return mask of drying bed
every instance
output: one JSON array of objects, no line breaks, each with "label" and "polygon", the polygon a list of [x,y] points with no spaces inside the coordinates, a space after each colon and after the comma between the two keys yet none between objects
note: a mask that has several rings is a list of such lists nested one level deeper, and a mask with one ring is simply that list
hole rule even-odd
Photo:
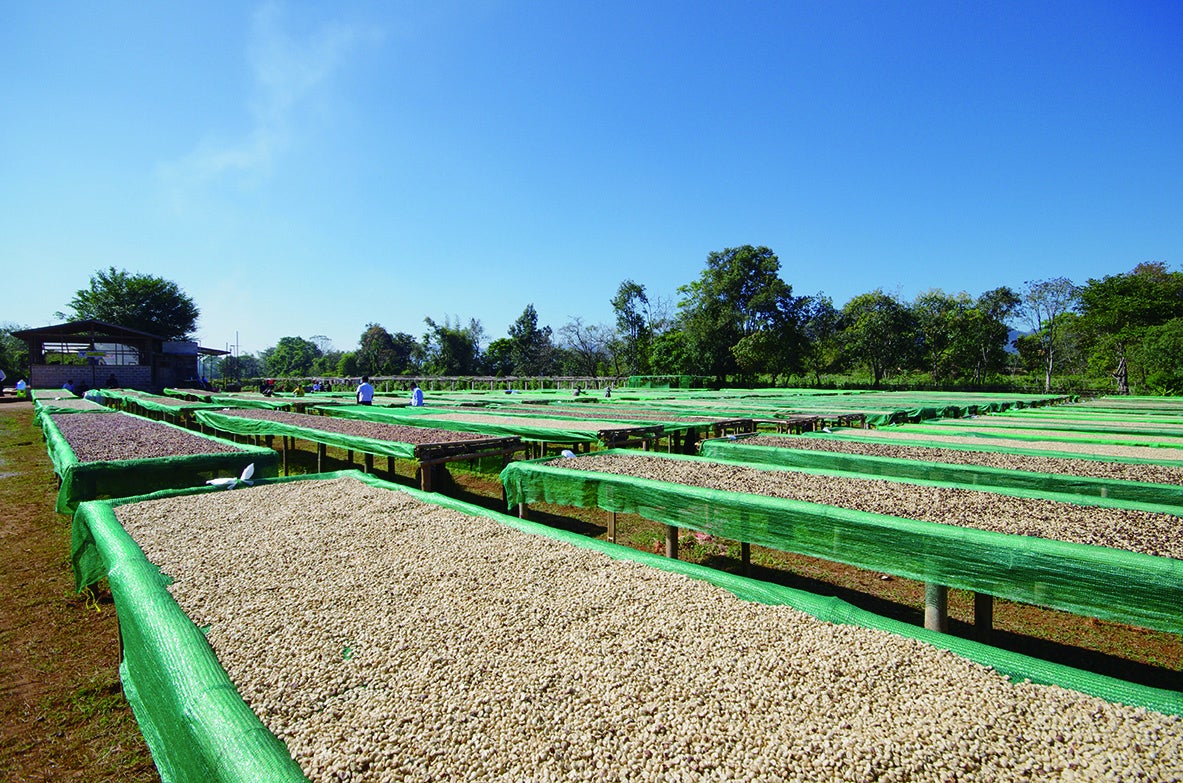
[{"label": "drying bed", "polygon": [[[819,436],[803,436],[759,435],[731,441],[710,441],[704,444],[704,456],[722,456],[733,447],[758,447],[772,449],[811,450],[840,454],[861,455],[894,459],[1093,478],[1183,485],[1183,462],[1169,462],[1157,463],[1146,460],[1120,460],[1082,452],[1074,456],[1052,456],[1031,450],[971,449],[966,444],[930,445],[910,445],[905,442],[890,442],[890,437],[877,440]],[[751,455],[750,450],[743,448],[744,455]]]},{"label": "drying bed", "polygon": [[581,457],[510,463],[501,474],[509,505],[542,502],[638,514],[657,522],[914,579],[1161,630],[1183,633],[1183,560],[1179,560],[1180,520],[1176,516],[1130,508],[1091,508],[1073,504],[872,479],[839,478],[691,457],[611,451]]},{"label": "drying bed", "polygon": [[[889,779],[1170,778],[1183,774],[1183,721],[1177,696],[1080,673],[1082,682],[1154,708],[1124,706],[1072,690],[1025,682],[1027,658],[916,629],[911,634],[989,660],[989,666],[883,630],[821,622],[784,603],[823,607],[805,594],[555,531],[458,503],[401,490],[355,475],[320,480],[284,481],[229,492],[167,493],[125,504],[86,504],[75,521],[75,561],[81,585],[109,570],[126,641],[123,680],[165,779],[194,780],[337,780],[664,780]],[[253,715],[232,712],[230,680],[271,734],[254,729]],[[900,625],[842,606],[837,613],[895,629]],[[164,582],[188,618],[153,595]],[[287,767],[271,735],[281,738],[301,769]],[[208,662],[207,641],[230,679]],[[216,713],[216,732],[204,724],[210,704]]]},{"label": "drying bed", "polygon": [[104,415],[55,414],[41,417],[41,423],[50,457],[61,483],[57,500],[57,511],[71,512],[80,501],[102,497],[122,497],[162,488],[192,486],[214,477],[237,476],[252,463],[259,477],[276,476],[279,455],[271,449],[239,445],[223,439],[205,436],[173,425],[122,412]]},{"label": "drying bed", "polygon": [[474,458],[507,449],[514,449],[520,442],[518,438],[495,438],[477,433],[406,425],[402,424],[258,409],[215,411],[199,411],[195,418],[201,425],[238,435],[259,436],[288,436],[371,454],[422,461],[462,455]]}]

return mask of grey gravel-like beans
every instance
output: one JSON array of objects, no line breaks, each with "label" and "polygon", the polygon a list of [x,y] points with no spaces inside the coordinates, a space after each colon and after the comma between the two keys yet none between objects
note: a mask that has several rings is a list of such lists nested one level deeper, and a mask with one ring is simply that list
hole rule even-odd
[{"label": "grey gravel-like beans", "polygon": [[229,409],[219,413],[242,418],[271,421],[329,432],[380,440],[421,445],[488,439],[487,435],[477,433],[349,419],[337,417],[258,409]]},{"label": "grey gravel-like beans", "polygon": [[1177,516],[1130,509],[1099,508],[1041,499],[1014,497],[991,492],[929,486],[886,480],[810,474],[789,470],[769,470],[724,463],[670,459],[643,454],[592,454],[571,458],[559,458],[548,463],[559,467],[590,470],[729,491],[765,495],[951,525],[1100,546],[1183,560],[1183,519]]},{"label": "grey gravel-like beans", "polygon": [[69,444],[75,455],[82,462],[91,462],[154,458],[187,455],[236,452],[242,450],[228,443],[224,443],[158,422],[118,413],[104,414],[88,414],[69,413],[50,416]]},{"label": "grey gravel-like beans", "polygon": [[120,506],[115,513],[151,559],[176,580],[169,588],[194,623],[209,626],[208,639],[246,701],[288,747],[311,781],[715,781],[1169,780],[1183,777],[1183,719],[1118,705],[1060,688],[1010,682],[989,669],[915,641],[865,629],[821,623],[791,608],[747,603],[709,584],[528,534],[346,479],[295,482]]},{"label": "grey gravel-like beans", "polygon": [[44,400],[42,402],[51,407],[60,409],[101,412],[111,412],[113,409],[84,398],[64,398],[50,401]]},{"label": "grey gravel-like beans", "polygon": [[746,445],[815,450],[839,453],[867,455],[902,459],[1076,476],[1173,484],[1183,484],[1183,468],[1145,463],[1113,462],[1101,460],[1048,457],[997,452],[973,451],[955,448],[941,448],[809,437],[762,435],[742,438],[739,442]]}]

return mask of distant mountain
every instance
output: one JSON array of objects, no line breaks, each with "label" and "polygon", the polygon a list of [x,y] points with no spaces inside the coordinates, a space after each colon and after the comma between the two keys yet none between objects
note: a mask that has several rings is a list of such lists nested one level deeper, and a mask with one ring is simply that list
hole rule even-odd
[{"label": "distant mountain", "polygon": [[1014,342],[1018,337],[1025,336],[1033,332],[1017,330],[1012,328],[1008,330],[1007,341],[1005,349],[1008,353],[1018,353],[1014,346]]}]

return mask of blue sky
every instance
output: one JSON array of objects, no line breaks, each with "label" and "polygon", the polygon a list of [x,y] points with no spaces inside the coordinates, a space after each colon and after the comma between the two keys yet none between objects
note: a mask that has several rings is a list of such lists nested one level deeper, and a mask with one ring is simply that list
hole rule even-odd
[{"label": "blue sky", "polygon": [[172,279],[199,305],[201,344],[256,353],[284,336],[328,336],[336,349],[350,350],[369,322],[421,337],[425,318],[480,319],[489,340],[501,336],[529,303],[555,331],[575,317],[587,324],[614,322],[609,301],[625,278],[644,284],[650,297],[675,302],[678,287],[698,278],[708,252],[746,244],[770,246],[795,294],[826,293],[838,305],[878,287],[909,300],[928,288],[971,293],[1064,275],[1079,283],[1156,259],[1178,269],[1183,255],[1183,2],[1115,2],[528,2],[22,3],[0,0],[0,254],[5,270],[0,323],[48,325],[95,272],[110,266]]}]

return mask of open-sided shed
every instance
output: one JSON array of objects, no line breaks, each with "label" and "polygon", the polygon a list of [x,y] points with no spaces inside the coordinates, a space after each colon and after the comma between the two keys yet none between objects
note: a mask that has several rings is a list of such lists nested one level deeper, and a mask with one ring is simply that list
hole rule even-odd
[{"label": "open-sided shed", "polygon": [[157,335],[97,320],[82,320],[13,332],[14,336],[26,342],[28,348],[30,364],[27,377],[32,388],[58,388],[70,380],[76,389],[112,386],[158,391],[165,386],[180,386],[199,375],[198,360],[205,355],[225,355],[225,351],[200,347],[195,342],[166,340]]}]

